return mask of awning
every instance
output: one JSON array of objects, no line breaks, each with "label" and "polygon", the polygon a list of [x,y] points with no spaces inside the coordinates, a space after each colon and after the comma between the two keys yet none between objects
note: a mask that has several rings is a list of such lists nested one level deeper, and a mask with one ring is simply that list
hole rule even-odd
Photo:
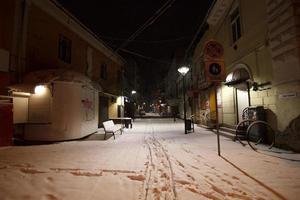
[{"label": "awning", "polygon": [[244,68],[237,68],[232,72],[227,75],[225,85],[230,86],[232,86],[239,89],[243,90],[247,90],[248,88],[247,84],[251,79],[251,77],[248,71]]}]

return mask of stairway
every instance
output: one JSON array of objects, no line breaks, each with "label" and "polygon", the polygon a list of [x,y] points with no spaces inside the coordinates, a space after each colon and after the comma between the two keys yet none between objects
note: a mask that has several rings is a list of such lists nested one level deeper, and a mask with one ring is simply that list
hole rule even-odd
[{"label": "stairway", "polygon": [[[232,140],[236,139],[235,138],[235,128],[231,127],[223,126],[221,126],[219,130],[219,134]],[[217,133],[217,131],[215,127],[212,131],[215,133]]]},{"label": "stairway", "polygon": [[[235,126],[223,125],[224,126],[220,126],[219,132],[220,134],[221,135],[230,139],[234,140],[235,138],[236,132],[235,128],[237,127]],[[217,131],[215,127],[216,126],[208,126],[200,124],[197,124],[197,126],[213,131],[215,134]]]}]

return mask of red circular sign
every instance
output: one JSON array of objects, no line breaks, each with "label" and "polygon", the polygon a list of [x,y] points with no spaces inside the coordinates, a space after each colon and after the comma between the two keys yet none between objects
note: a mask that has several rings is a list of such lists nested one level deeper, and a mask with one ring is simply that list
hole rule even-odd
[{"label": "red circular sign", "polygon": [[205,56],[206,56],[213,59],[218,59],[222,58],[224,54],[224,50],[222,45],[219,42],[215,41],[210,41],[206,43],[205,48],[205,52],[204,50]]}]

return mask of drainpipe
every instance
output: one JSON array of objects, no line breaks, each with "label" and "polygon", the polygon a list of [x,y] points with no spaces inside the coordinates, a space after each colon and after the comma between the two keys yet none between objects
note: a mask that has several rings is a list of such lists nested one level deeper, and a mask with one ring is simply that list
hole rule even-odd
[{"label": "drainpipe", "polygon": [[237,92],[237,88],[235,88],[235,102],[236,108],[235,109],[236,115],[237,125],[239,123],[239,119],[238,106],[238,99],[237,94],[238,96]]},{"label": "drainpipe", "polygon": [[248,98],[248,106],[250,107],[251,106],[251,102],[250,89],[250,84],[247,80],[246,84],[247,82],[247,86]]}]

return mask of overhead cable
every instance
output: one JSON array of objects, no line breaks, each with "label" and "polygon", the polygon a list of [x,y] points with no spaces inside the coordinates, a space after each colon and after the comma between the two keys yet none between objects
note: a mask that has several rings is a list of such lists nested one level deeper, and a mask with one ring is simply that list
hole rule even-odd
[{"label": "overhead cable", "polygon": [[164,5],[153,14],[155,15],[153,15],[136,31],[123,43],[114,51],[117,52],[126,46],[132,41],[139,35],[148,27],[154,23],[157,19],[169,9],[176,0],[168,0]]},{"label": "overhead cable", "polygon": [[[182,41],[187,40],[193,37],[194,36],[184,36],[176,38],[161,40],[149,40],[151,41],[143,40],[135,40],[131,42],[138,43],[155,43],[153,44],[160,43],[165,43],[177,41]],[[103,36],[99,35],[99,37],[104,39],[116,41],[125,41],[128,39],[123,38],[119,38],[107,36]]]},{"label": "overhead cable", "polygon": [[157,59],[143,55],[126,49],[121,49],[119,50],[133,55],[141,58],[149,60],[160,63],[168,64],[168,65],[173,63],[166,61],[158,59]]}]

